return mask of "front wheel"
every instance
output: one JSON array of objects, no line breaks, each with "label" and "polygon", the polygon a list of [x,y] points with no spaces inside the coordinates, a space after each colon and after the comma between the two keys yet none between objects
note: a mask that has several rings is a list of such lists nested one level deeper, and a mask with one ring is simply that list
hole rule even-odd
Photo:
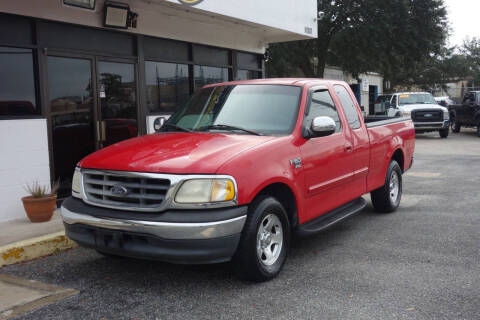
[{"label": "front wheel", "polygon": [[451,128],[453,133],[459,133],[461,129],[461,126],[459,122],[457,122],[456,117],[451,117]]},{"label": "front wheel", "polygon": [[440,137],[443,138],[447,138],[449,134],[449,129],[448,127],[445,129],[439,130]]},{"label": "front wheel", "polygon": [[385,184],[381,187],[371,192],[371,198],[374,209],[378,212],[383,213],[388,213],[396,211],[400,204],[402,193],[402,172],[400,167],[398,163],[394,160],[392,160],[389,165],[385,181]]},{"label": "front wheel", "polygon": [[284,208],[275,198],[268,196],[261,196],[253,202],[249,209],[248,217],[243,230],[238,249],[233,259],[233,266],[238,276],[243,279],[251,281],[262,282],[272,279],[279,274],[286,260],[290,239],[290,226],[287,214]]}]

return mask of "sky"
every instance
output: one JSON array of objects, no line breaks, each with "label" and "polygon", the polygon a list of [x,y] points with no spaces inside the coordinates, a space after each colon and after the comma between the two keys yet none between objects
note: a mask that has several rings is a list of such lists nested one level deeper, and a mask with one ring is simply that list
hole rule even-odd
[{"label": "sky", "polygon": [[459,46],[463,44],[463,40],[467,37],[480,37],[480,26],[478,23],[480,15],[480,0],[445,0],[445,4],[447,5],[448,17],[450,23],[451,33],[449,41],[449,45],[455,45]]}]

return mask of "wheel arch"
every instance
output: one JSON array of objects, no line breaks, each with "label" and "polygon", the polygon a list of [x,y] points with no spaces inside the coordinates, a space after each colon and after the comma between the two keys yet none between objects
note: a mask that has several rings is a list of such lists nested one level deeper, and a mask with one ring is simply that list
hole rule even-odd
[{"label": "wheel arch", "polygon": [[283,182],[272,182],[262,187],[261,191],[258,191],[252,199],[252,201],[256,198],[260,196],[265,196],[265,195],[274,197],[278,201],[280,202],[286,211],[290,222],[291,228],[293,229],[297,226],[298,222],[298,204],[296,195],[292,188],[287,184]]},{"label": "wheel arch", "polygon": [[[401,148],[397,148],[392,155],[390,162],[393,160],[395,160],[399,165],[402,171],[402,174],[405,170],[405,166],[404,168],[405,163],[404,154],[403,150]],[[388,167],[387,165],[387,169],[388,171]]]}]

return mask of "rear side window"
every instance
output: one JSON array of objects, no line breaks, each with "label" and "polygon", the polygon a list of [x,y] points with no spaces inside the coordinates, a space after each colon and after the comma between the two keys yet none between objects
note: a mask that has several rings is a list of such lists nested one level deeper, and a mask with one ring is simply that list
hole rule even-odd
[{"label": "rear side window", "polygon": [[352,129],[356,129],[360,128],[360,121],[359,119],[357,110],[354,103],[352,99],[345,88],[343,86],[337,85],[334,87],[335,91],[339,98],[346,115],[349,124]]},{"label": "rear side window", "polygon": [[322,116],[327,116],[331,118],[335,121],[336,125],[336,132],[340,132],[342,127],[337,110],[328,89],[321,89],[313,92],[308,114],[306,118],[306,124],[309,128],[314,118]]},{"label": "rear side window", "polygon": [[465,96],[465,97],[463,102],[466,103],[473,102],[474,100],[474,94],[472,93],[467,93]]}]

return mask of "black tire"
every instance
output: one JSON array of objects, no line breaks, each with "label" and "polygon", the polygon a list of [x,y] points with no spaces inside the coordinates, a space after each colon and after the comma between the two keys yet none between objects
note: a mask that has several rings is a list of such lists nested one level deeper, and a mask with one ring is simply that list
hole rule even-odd
[{"label": "black tire", "polygon": [[[390,213],[396,211],[400,204],[402,193],[402,171],[398,163],[394,160],[392,160],[389,165],[384,185],[370,193],[373,206],[376,211],[380,213]],[[396,174],[398,181],[398,191],[396,196],[393,201],[391,194],[391,190],[390,185],[392,181],[393,174]]]},{"label": "black tire", "polygon": [[477,126],[477,131],[476,132],[478,137],[480,137],[480,123],[478,123]]},{"label": "black tire", "polygon": [[439,130],[440,137],[443,138],[447,138],[449,134],[449,128],[447,128],[445,129]]},{"label": "black tire", "polygon": [[[284,208],[275,198],[268,196],[260,196],[252,202],[249,208],[248,216],[243,229],[239,245],[233,259],[233,266],[237,276],[245,280],[259,282],[267,281],[276,277],[280,272],[286,260],[290,242],[290,225],[287,214]],[[274,248],[271,252],[276,252],[272,256],[277,258],[275,260],[269,261],[258,256],[261,254],[257,250],[257,235],[263,227],[262,223],[271,221],[267,219],[271,219],[278,227],[281,222],[281,229],[276,227],[271,228],[278,234],[281,234],[283,239],[281,245],[275,248],[272,237],[264,239],[266,248]],[[273,219],[274,215],[278,220]],[[273,262],[267,266],[268,262]],[[274,235],[274,232],[269,235]]]},{"label": "black tire", "polygon": [[459,133],[461,129],[461,127],[460,123],[456,121],[456,117],[454,116],[453,116],[451,118],[451,124],[452,132],[455,133]]}]

